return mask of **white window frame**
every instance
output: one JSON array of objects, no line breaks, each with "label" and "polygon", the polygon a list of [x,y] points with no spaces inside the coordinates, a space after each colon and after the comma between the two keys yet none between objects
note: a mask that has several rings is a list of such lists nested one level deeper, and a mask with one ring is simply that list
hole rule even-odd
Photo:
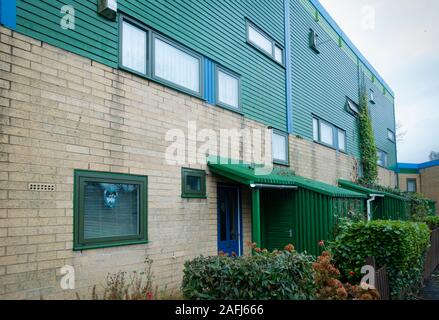
[{"label": "white window frame", "polygon": [[[274,61],[279,64],[283,66],[284,64],[284,48],[278,43],[270,36],[260,28],[256,26],[253,22],[252,22],[248,20],[246,22],[247,44],[248,43],[259,51],[271,58]],[[250,28],[251,28],[256,32],[258,33],[267,40],[271,42],[271,52],[269,52],[250,39]],[[283,61],[279,61],[276,57],[276,48],[280,50],[281,52],[281,60]]]},{"label": "white window frame", "polygon": [[[276,164],[285,165],[289,165],[289,140],[288,133],[285,133],[278,130],[273,130],[272,135],[272,151],[273,163]],[[273,145],[273,139],[274,135],[276,135],[280,137],[283,137],[285,142],[285,150],[286,154],[285,155],[285,159],[279,159],[275,158],[274,154]]]}]

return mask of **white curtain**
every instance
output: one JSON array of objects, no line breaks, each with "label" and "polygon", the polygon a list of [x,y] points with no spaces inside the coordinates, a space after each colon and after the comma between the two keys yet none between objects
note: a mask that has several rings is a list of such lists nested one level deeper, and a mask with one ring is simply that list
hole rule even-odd
[{"label": "white curtain", "polygon": [[285,136],[274,133],[273,132],[272,143],[273,155],[273,159],[283,161],[287,161],[287,140]]},{"label": "white curtain", "polygon": [[127,22],[123,22],[122,62],[123,66],[127,67],[134,70],[144,74],[146,73],[146,42],[147,38],[146,33],[142,30],[135,27]]},{"label": "white curtain", "polygon": [[235,108],[239,108],[239,82],[236,78],[229,75],[225,73],[218,69],[218,96],[219,102],[224,103]]},{"label": "white curtain", "polygon": [[321,142],[325,143],[332,146],[334,145],[333,132],[333,128],[323,122],[320,122],[320,126]]},{"label": "white curtain", "polygon": [[266,51],[271,57],[273,53],[272,50],[272,44],[271,40],[266,37],[258,31],[251,26],[249,26],[249,40],[265,51]]},{"label": "white curtain", "polygon": [[313,118],[313,137],[314,141],[319,141],[319,123],[317,119],[315,118]]},{"label": "white curtain", "polygon": [[200,60],[176,48],[161,40],[156,38],[155,41],[155,76],[156,76],[195,92],[200,92]]}]

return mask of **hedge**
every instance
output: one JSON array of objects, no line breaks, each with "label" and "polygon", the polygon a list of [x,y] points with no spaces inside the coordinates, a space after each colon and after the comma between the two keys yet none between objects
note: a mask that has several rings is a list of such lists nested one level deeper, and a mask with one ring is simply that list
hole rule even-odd
[{"label": "hedge", "polygon": [[312,267],[312,257],[307,255],[298,253],[294,250],[269,252],[265,250],[250,256],[236,257],[232,258],[223,256],[207,257],[199,257],[185,263],[182,291],[185,299],[196,300],[266,300],[270,299],[285,300],[312,300],[315,296],[315,286]]},{"label": "hedge", "polygon": [[425,255],[430,243],[430,231],[425,223],[394,221],[374,221],[350,224],[343,228],[341,232],[329,246],[334,256],[335,263],[345,277],[353,283],[361,281],[361,268],[365,263],[366,258],[372,256],[376,258],[377,267],[386,266],[389,279],[390,289],[392,298],[401,298],[414,290],[418,290],[422,282],[422,274],[424,267]]},{"label": "hedge", "polygon": [[414,221],[418,222],[422,222],[427,224],[431,230],[433,230],[439,228],[439,216],[428,216],[426,217],[418,218]]}]

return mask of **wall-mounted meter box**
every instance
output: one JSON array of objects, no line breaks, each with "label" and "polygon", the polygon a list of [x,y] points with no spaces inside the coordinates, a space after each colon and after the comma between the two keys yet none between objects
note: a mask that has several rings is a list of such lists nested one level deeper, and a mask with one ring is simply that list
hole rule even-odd
[{"label": "wall-mounted meter box", "polygon": [[108,19],[112,20],[116,20],[117,12],[117,0],[98,0],[98,13]]}]

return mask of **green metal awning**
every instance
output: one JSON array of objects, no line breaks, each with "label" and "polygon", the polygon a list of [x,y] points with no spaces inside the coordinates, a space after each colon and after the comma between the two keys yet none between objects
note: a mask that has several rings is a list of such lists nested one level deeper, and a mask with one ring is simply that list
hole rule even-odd
[{"label": "green metal awning", "polygon": [[274,168],[270,174],[266,175],[259,175],[254,172],[258,166],[242,162],[235,161],[228,159],[224,159],[216,157],[209,157],[208,162],[208,166],[212,172],[219,175],[234,181],[248,186],[262,184],[269,185],[298,186],[296,187],[307,189],[328,196],[340,198],[367,198],[366,194],[345,189],[317,181],[305,178],[295,175],[295,173],[286,168]]},{"label": "green metal awning", "polygon": [[357,184],[353,182],[341,179],[338,182],[340,187],[348,189],[357,192],[362,193],[368,196],[375,195],[380,195],[400,200],[407,201],[409,201],[404,197],[403,197],[387,192],[365,187]]}]

